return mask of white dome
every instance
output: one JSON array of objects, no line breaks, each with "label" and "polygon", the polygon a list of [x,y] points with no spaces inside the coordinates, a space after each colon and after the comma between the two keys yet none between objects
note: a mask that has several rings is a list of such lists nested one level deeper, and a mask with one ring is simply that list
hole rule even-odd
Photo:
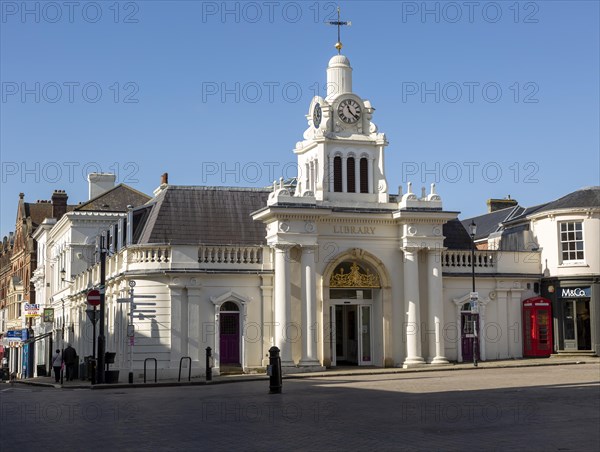
[{"label": "white dome", "polygon": [[350,62],[348,58],[346,56],[342,55],[335,55],[335,56],[331,58],[329,62],[328,67],[336,67],[343,66],[350,67]]}]

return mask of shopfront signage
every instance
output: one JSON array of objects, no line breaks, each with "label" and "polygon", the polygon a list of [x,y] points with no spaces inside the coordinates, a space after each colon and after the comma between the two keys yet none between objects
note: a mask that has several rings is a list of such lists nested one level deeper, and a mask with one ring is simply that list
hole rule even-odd
[{"label": "shopfront signage", "polygon": [[28,331],[25,329],[21,330],[10,330],[6,332],[5,338],[9,342],[19,342],[28,339]]},{"label": "shopfront signage", "polygon": [[6,332],[6,336],[5,337],[12,341],[21,341],[22,339],[22,331],[20,330],[10,330]]},{"label": "shopfront signage", "polygon": [[54,308],[45,308],[43,311],[43,321],[46,322],[50,322],[50,323],[54,322]]},{"label": "shopfront signage", "polygon": [[587,298],[591,296],[591,287],[573,287],[571,288],[561,288],[561,298]]},{"label": "shopfront signage", "polygon": [[25,317],[28,318],[35,317],[39,317],[41,314],[41,307],[39,304],[35,304],[25,303],[24,306]]}]

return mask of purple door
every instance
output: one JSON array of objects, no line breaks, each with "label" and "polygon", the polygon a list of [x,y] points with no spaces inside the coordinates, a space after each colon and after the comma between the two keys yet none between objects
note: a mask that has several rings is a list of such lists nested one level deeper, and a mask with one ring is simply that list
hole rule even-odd
[{"label": "purple door", "polygon": [[474,314],[463,312],[461,315],[461,329],[462,333],[461,338],[462,356],[463,362],[469,362],[473,361],[473,354],[474,346],[477,346],[477,357],[480,358],[479,349],[479,341],[475,342],[474,325],[477,324],[477,330],[478,328],[478,314]]},{"label": "purple door", "polygon": [[239,323],[239,313],[220,313],[220,363],[225,364],[240,364],[239,352],[240,346]]}]

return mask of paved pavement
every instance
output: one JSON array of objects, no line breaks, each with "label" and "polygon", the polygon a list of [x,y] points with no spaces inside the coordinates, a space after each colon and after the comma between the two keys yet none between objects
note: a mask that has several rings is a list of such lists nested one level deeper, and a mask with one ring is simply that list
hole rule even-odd
[{"label": "paved pavement", "polygon": [[[448,365],[436,366],[426,365],[420,368],[413,368],[409,369],[397,368],[359,367],[354,366],[348,367],[338,367],[319,372],[311,372],[289,373],[284,375],[284,379],[310,378],[332,376],[377,375],[412,373],[438,371],[477,370],[507,368],[559,366],[587,363],[595,363],[600,365],[600,357],[592,357],[588,356],[578,357],[569,356],[545,358],[509,360],[502,360],[479,362],[477,368],[471,363],[452,363]],[[80,389],[84,388],[99,389],[113,389],[119,387],[130,387],[179,386],[227,383],[244,381],[265,380],[267,375],[260,374],[226,375],[213,377],[212,381],[207,383],[204,377],[200,378],[192,378],[189,383],[184,376],[180,382],[176,379],[163,379],[159,378],[158,383],[154,384],[154,379],[149,377],[146,384],[141,378],[135,379],[133,384],[122,382],[115,384],[105,384],[92,386],[89,380],[80,380],[68,381],[64,380],[62,384],[56,384],[53,377],[38,377],[27,379],[15,380],[14,383],[68,389]]]},{"label": "paved pavement", "polygon": [[27,450],[38,444],[46,450],[205,450],[400,450],[536,450],[541,451],[600,450],[600,366],[597,360],[592,363],[550,366],[501,366],[413,372],[317,376],[284,379],[283,394],[269,395],[267,380],[222,384],[151,388],[112,387],[102,391],[90,391],[86,389],[58,390],[48,387],[0,384],[0,450]]}]

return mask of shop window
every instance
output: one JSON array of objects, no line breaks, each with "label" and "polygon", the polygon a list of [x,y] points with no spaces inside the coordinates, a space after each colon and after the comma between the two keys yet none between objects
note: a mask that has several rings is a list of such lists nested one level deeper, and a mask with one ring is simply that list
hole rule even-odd
[{"label": "shop window", "polygon": [[560,222],[560,238],[562,258],[562,262],[582,262],[584,259],[584,255],[583,226],[582,222]]}]

